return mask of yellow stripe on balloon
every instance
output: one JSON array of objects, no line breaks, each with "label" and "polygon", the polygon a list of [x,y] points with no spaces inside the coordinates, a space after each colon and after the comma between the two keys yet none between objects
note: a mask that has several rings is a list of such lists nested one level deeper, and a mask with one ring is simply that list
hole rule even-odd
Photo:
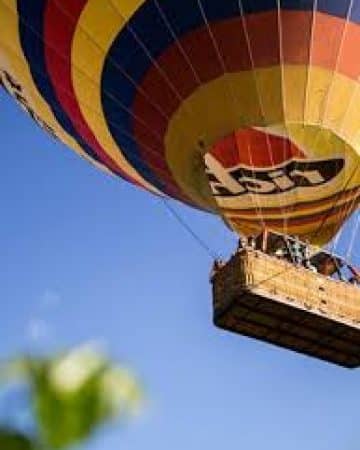
[{"label": "yellow stripe on balloon", "polygon": [[[199,162],[199,141],[204,141],[203,154],[207,151],[219,140],[236,130],[246,127],[273,127],[278,134],[280,129],[301,148],[310,157],[317,159],[338,156],[347,156],[348,164],[344,173],[344,179],[339,179],[331,185],[330,192],[328,186],[321,188],[315,193],[309,196],[309,200],[328,197],[338,190],[342,190],[345,180],[357,163],[357,152],[335,134],[342,132],[343,137],[347,136],[349,125],[345,120],[341,131],[342,124],[331,122],[331,118],[337,115],[336,108],[340,108],[330,95],[326,109],[324,102],[334,77],[333,73],[317,67],[295,66],[283,66],[256,70],[256,81],[254,85],[254,74],[250,71],[227,74],[201,86],[185,100],[174,114],[168,126],[165,140],[167,162],[177,182],[187,194],[199,203],[206,201],[211,205],[211,200],[206,199],[206,186],[208,181]],[[231,86],[237,107],[237,115],[234,115],[223,94],[227,86]],[[346,77],[335,76],[335,83],[342,84],[344,90],[354,88],[355,82]],[[295,82],[300,79],[303,87],[299,92],[293,92],[287,83]],[[193,111],[198,119],[189,124],[187,117],[187,110]],[[279,92],[279,79],[280,69],[284,80],[284,94]],[[322,119],[329,126],[333,124],[335,130],[319,129]],[[347,188],[351,188],[360,184],[359,176],[355,176]],[[275,197],[268,200],[268,206],[279,206],[279,200]],[[187,125],[187,137],[179,136],[179,131]],[[261,117],[259,104],[265,114]],[[208,130],[204,140],[203,130]],[[358,124],[360,129],[360,117]],[[324,112],[328,113],[323,117]]]},{"label": "yellow stripe on balloon", "polygon": [[[326,97],[324,97],[323,117],[321,119],[321,123],[324,127],[334,131],[340,136],[348,132],[348,126],[344,123],[352,98],[355,93],[358,86],[358,82],[350,79],[338,73],[334,73],[333,76],[332,82]],[[360,125],[360,114],[355,114],[353,118]]]},{"label": "yellow stripe on balloon", "polygon": [[[71,148],[82,157],[90,161],[104,171],[109,172],[106,167],[92,160],[70,135],[65,131],[57,121],[48,105],[44,100],[33,81],[28,64],[23,54],[19,34],[19,26],[16,5],[16,0],[0,0],[0,15],[2,19],[2,23],[0,47],[0,70],[5,72],[12,77],[13,80],[21,85],[21,95],[24,99],[26,103],[28,111],[32,111],[39,119],[39,123],[47,124],[43,127],[53,130],[57,138],[64,142],[67,147]],[[7,83],[6,78],[3,73],[4,83],[7,89],[11,91],[11,85]],[[15,92],[13,89],[12,93],[14,96]]]},{"label": "yellow stripe on balloon", "polygon": [[360,101],[360,86],[358,82],[355,90],[352,93],[352,95],[346,109],[343,121],[342,120],[341,128],[339,132],[347,142],[351,144],[360,157],[360,107],[359,109]]},{"label": "yellow stripe on balloon", "polygon": [[306,89],[304,120],[304,124],[309,124],[316,125],[320,124],[323,116],[327,93],[328,93],[330,88],[333,77],[333,71],[317,67],[308,67],[308,77]]},{"label": "yellow stripe on balloon", "polygon": [[[17,0],[0,0],[0,7],[3,8],[5,8],[1,10],[4,11],[7,9],[12,11],[17,17]],[[2,16],[0,17],[4,17],[6,16]]]},{"label": "yellow stripe on balloon", "polygon": [[[208,182],[202,166],[199,161],[201,157],[201,151],[204,155],[212,146],[216,142],[234,131],[246,126],[250,123],[260,126],[264,125],[259,105],[254,99],[258,97],[257,88],[252,71],[246,71],[233,74],[228,73],[200,87],[182,103],[169,122],[165,138],[166,158],[169,167],[176,181],[181,187],[184,192],[196,202],[202,204],[206,202],[210,207],[212,203],[212,195],[207,189]],[[230,86],[234,104],[223,94]],[[189,109],[197,119],[189,123],[188,116]],[[182,128],[187,130],[186,135],[178,133]],[[233,108],[235,104],[236,114]]]},{"label": "yellow stripe on balloon", "polygon": [[[104,150],[116,163],[121,169],[148,189],[156,194],[162,194],[140,176],[138,172],[128,163],[121,150],[113,139],[104,116],[101,101],[101,75],[107,53],[117,35],[125,25],[127,20],[138,7],[142,4],[144,0],[121,0],[109,2],[100,2],[96,0],[89,0],[84,8],[78,22],[72,45],[72,77],[74,89],[80,109],[88,124]],[[95,43],[92,39],[96,39]]]},{"label": "yellow stripe on balloon", "polygon": [[[147,0],[113,0],[109,3],[112,3],[117,10],[127,22],[134,14]],[[103,7],[103,5],[100,6]]]},{"label": "yellow stripe on balloon", "polygon": [[304,120],[304,124],[318,125],[333,132],[354,148],[358,155],[360,155],[360,148],[356,140],[355,136],[360,127],[360,111],[358,107],[359,101],[359,81],[351,79],[341,74],[317,67],[309,67],[309,74],[306,101],[306,110]]},{"label": "yellow stripe on balloon", "polygon": [[259,69],[255,69],[253,73],[255,77],[257,89],[258,101],[262,109],[264,121],[265,125],[284,122],[284,112],[282,84],[282,68],[279,66]]},{"label": "yellow stripe on balloon", "polygon": [[[284,119],[286,123],[302,123],[304,117],[308,71],[308,66],[295,66],[287,65],[283,67],[283,89],[284,111]],[[295,85],[297,89],[293,89]]]}]

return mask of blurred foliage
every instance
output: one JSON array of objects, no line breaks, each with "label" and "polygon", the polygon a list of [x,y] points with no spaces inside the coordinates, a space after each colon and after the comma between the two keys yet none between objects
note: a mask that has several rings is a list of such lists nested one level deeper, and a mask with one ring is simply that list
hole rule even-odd
[{"label": "blurred foliage", "polygon": [[[124,419],[137,409],[141,395],[140,388],[132,375],[124,369],[113,364],[100,353],[87,345],[51,358],[23,358],[17,359],[3,366],[2,374],[4,378],[10,380],[21,379],[30,385],[33,411],[37,425],[38,437],[44,448],[48,449],[63,449],[86,440],[96,431],[98,427],[117,417]],[[37,450],[31,447],[19,447],[19,450],[26,449]],[[0,450],[7,449],[0,444]]]},{"label": "blurred foliage", "polygon": [[8,428],[0,428],[0,450],[37,450],[32,442],[29,438],[22,434],[16,431],[12,430]]}]

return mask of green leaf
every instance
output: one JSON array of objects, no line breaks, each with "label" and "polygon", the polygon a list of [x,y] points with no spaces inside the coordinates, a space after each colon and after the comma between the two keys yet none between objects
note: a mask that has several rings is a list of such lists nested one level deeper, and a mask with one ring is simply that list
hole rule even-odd
[{"label": "green leaf", "polygon": [[22,434],[7,428],[0,428],[0,450],[37,450],[35,445],[29,438]]},{"label": "green leaf", "polygon": [[[21,358],[15,359],[3,367],[0,371],[8,381],[12,379],[25,381],[30,386],[33,410],[36,422],[40,442],[46,447],[57,449],[64,449],[90,438],[99,427],[116,417],[124,418],[134,411],[138,405],[141,395],[139,387],[133,376],[127,371],[112,363],[100,353],[87,345],[50,358]],[[0,445],[0,450],[6,449]]]},{"label": "green leaf", "polygon": [[113,364],[100,353],[88,346],[84,346],[51,358],[30,358],[18,359],[15,365],[8,365],[11,369],[6,373],[12,373],[15,379],[20,376],[30,385],[33,408],[40,440],[44,445],[54,449],[64,449],[87,439],[101,426],[116,417],[125,417],[135,410],[141,396],[139,387],[133,376],[127,371]]}]

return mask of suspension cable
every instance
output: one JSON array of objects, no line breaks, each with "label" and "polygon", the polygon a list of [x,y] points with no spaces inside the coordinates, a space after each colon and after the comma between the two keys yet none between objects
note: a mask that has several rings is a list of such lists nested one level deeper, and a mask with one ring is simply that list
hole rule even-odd
[{"label": "suspension cable", "polygon": [[356,217],[355,219],[355,223],[353,226],[352,234],[351,235],[348,249],[346,255],[346,259],[349,260],[351,259],[353,247],[355,243],[355,239],[357,234],[358,229],[359,231],[360,221],[360,212],[358,212]]},{"label": "suspension cable", "polygon": [[199,236],[179,213],[175,209],[167,198],[161,196],[160,200],[165,207],[176,220],[197,243],[207,254],[211,259],[216,260],[221,259],[221,256],[214,250]]},{"label": "suspension cable", "polygon": [[342,235],[345,227],[342,226],[337,232],[334,238],[329,242],[328,247],[329,252],[333,254],[336,253],[336,250]]}]

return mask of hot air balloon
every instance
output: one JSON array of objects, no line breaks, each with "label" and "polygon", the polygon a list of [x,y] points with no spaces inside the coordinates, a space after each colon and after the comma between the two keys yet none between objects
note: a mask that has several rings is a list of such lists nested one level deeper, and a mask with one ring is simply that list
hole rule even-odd
[{"label": "hot air balloon", "polygon": [[[196,208],[219,215],[230,228],[242,236],[256,236],[264,254],[284,242],[291,247],[305,241],[310,245],[321,246],[330,241],[349,217],[358,210],[360,198],[360,94],[358,79],[360,75],[360,0],[77,0],[0,0],[0,74],[3,86],[42,128],[100,168],[160,196],[171,197]],[[328,261],[326,254],[318,252],[311,265],[317,269]],[[329,261],[335,269],[321,276],[331,276],[343,262],[336,258]],[[360,318],[360,312],[356,306],[352,320]],[[357,270],[351,267],[352,278],[357,279]],[[319,299],[317,310],[325,307]],[[360,355],[360,346],[351,352]],[[279,235],[294,237],[284,241]]]}]

